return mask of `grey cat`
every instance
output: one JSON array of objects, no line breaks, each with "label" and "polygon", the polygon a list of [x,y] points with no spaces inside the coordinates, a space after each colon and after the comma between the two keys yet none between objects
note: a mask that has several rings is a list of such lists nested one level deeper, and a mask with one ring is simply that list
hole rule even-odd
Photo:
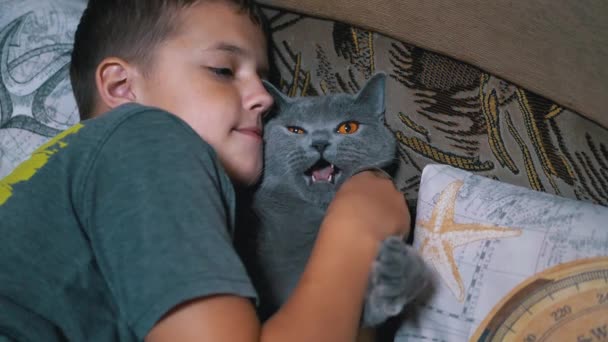
[{"label": "grey cat", "polygon": [[[288,98],[268,82],[264,84],[275,100],[275,114],[266,122],[264,131],[265,151],[265,167],[261,182],[253,197],[252,207],[258,222],[255,242],[248,243],[257,247],[244,258],[260,295],[262,319],[267,318],[288,298],[304,269],[326,210],[338,187],[350,176],[364,167],[389,167],[395,163],[396,144],[394,136],[383,123],[385,74],[377,74],[370,79],[356,95],[340,94],[317,97]],[[399,238],[393,237],[384,241],[379,254],[373,266],[363,313],[363,324],[367,326],[376,325],[399,313],[423,285],[424,271],[423,263],[416,253]]]}]

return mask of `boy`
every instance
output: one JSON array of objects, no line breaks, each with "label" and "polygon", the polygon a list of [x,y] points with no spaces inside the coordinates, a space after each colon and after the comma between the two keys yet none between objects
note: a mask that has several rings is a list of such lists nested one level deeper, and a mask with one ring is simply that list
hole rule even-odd
[{"label": "boy", "polygon": [[257,296],[233,247],[234,197],[233,184],[254,184],[262,170],[261,117],[273,104],[261,81],[267,69],[266,42],[254,10],[243,0],[91,0],[76,33],[70,76],[82,119],[90,119],[70,128],[40,148],[0,184],[0,336],[17,341],[333,341],[352,341],[355,337],[369,270],[381,241],[389,235],[407,233],[409,217],[403,196],[386,180],[369,171],[357,175],[344,184],[328,212],[308,266],[295,292],[282,309],[261,326],[251,302]]}]

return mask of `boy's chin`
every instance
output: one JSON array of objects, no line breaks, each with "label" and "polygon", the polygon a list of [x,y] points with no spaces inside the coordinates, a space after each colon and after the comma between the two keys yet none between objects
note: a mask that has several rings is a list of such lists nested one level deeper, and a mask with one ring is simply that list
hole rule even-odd
[{"label": "boy's chin", "polygon": [[233,184],[241,186],[251,186],[257,183],[262,173],[262,168],[263,162],[261,156],[258,158],[253,158],[250,156],[241,156],[241,158],[228,158],[224,157],[224,159],[220,153],[220,162]]},{"label": "boy's chin", "polygon": [[248,169],[236,168],[226,168],[228,175],[232,181],[232,182],[241,186],[252,186],[256,184],[259,180],[261,175],[261,167],[253,167]]}]

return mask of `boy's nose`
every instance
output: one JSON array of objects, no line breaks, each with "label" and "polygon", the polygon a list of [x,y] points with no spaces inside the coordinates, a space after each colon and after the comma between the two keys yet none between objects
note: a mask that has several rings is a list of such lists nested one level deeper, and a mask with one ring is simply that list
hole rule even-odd
[{"label": "boy's nose", "polygon": [[245,105],[246,109],[257,114],[263,114],[269,110],[272,106],[274,102],[272,97],[265,88],[260,79],[254,86],[250,95],[247,99]]}]

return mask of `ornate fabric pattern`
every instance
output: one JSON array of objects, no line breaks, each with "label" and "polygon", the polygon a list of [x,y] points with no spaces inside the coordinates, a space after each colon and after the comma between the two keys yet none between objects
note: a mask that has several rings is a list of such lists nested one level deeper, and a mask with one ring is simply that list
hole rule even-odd
[{"label": "ornate fabric pattern", "polygon": [[44,2],[36,1],[0,0],[0,167],[0,178],[4,177],[20,162],[27,158],[37,147],[78,121],[78,115],[69,80],[69,62],[75,29],[86,2],[78,0],[64,0]]},{"label": "ornate fabric pattern", "polygon": [[340,92],[355,92],[373,73],[382,72],[388,74],[386,122],[398,138],[401,163],[398,182],[412,205],[416,202],[422,167],[430,163],[445,164],[520,186],[608,206],[608,130],[581,115],[475,67],[372,32],[337,22],[322,20],[266,7],[264,13],[269,19],[272,36],[272,55],[277,69],[275,82],[290,96],[313,95]]}]

